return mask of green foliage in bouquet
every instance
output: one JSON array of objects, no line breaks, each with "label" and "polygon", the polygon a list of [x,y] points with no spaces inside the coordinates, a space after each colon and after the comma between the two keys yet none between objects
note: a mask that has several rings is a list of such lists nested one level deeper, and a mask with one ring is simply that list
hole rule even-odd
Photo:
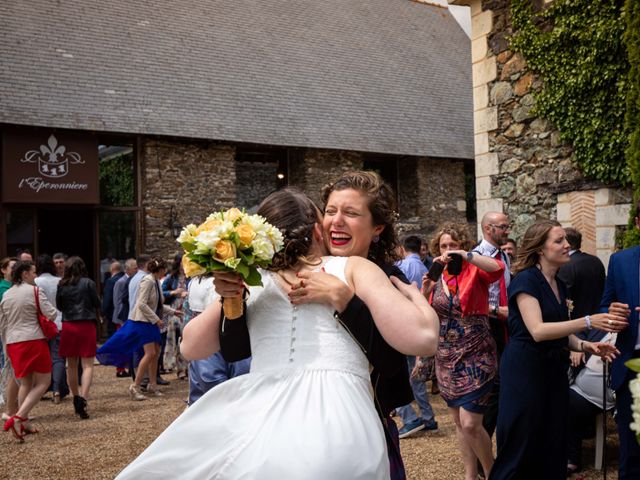
[{"label": "green foliage in bouquet", "polygon": [[199,226],[192,224],[185,227],[177,239],[184,250],[183,263],[185,275],[191,277],[217,271],[235,272],[241,275],[246,284],[252,286],[262,285],[261,277],[257,269],[269,266],[274,256],[283,246],[283,238],[281,232],[259,215],[249,215],[235,207],[224,212],[213,213]]}]

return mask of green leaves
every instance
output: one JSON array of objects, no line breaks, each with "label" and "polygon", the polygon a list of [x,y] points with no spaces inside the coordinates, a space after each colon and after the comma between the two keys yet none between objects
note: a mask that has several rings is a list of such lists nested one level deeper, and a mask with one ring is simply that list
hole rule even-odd
[{"label": "green leaves", "polygon": [[629,183],[630,170],[625,159],[625,149],[629,143],[629,125],[625,123],[626,99],[628,91],[626,87],[629,64],[623,39],[625,26],[618,0],[557,0],[547,9],[533,13],[530,0],[511,0],[511,22],[515,33],[511,38],[511,48],[524,56],[531,70],[543,79],[543,89],[536,93],[536,113],[549,120],[559,129],[562,139],[571,143],[574,150],[574,161],[587,177],[606,182]]},{"label": "green leaves", "polygon": [[628,368],[636,372],[640,372],[640,358],[636,358],[634,359],[628,360],[625,364]]}]

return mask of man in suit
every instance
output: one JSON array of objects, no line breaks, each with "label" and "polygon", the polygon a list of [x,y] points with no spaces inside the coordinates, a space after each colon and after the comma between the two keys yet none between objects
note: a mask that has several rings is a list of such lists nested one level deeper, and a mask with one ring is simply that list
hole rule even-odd
[{"label": "man in suit", "polygon": [[[621,354],[614,361],[611,367],[611,387],[616,391],[617,423],[620,445],[619,480],[628,480],[640,478],[640,447],[629,425],[633,421],[631,409],[632,397],[629,388],[629,381],[635,377],[635,373],[629,370],[624,364],[628,359],[640,357],[640,338],[638,334],[640,303],[640,245],[623,250],[612,255],[609,262],[607,277],[600,307],[601,311],[628,317],[629,321],[629,326],[618,334],[616,344]],[[640,228],[640,202],[637,203],[635,214],[635,220],[636,228]]]},{"label": "man in suit", "polygon": [[104,286],[102,304],[102,311],[103,315],[107,320],[107,332],[109,336],[115,332],[116,328],[114,323],[112,322],[114,309],[113,295],[115,284],[124,274],[122,271],[122,267],[119,261],[114,261],[110,267],[110,271],[111,275]]},{"label": "man in suit", "polygon": [[579,318],[598,311],[605,283],[605,269],[601,260],[597,257],[581,251],[582,234],[576,229],[569,227],[565,229],[567,241],[570,245],[570,261],[559,269],[558,275],[568,288],[569,297],[573,302],[572,318]]}]

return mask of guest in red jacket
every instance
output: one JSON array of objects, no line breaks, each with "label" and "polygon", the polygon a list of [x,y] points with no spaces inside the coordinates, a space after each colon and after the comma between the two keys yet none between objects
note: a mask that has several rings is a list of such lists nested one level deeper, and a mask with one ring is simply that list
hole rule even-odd
[{"label": "guest in red jacket", "polygon": [[441,395],[447,404],[456,426],[456,431],[465,469],[465,478],[477,478],[477,458],[488,475],[493,463],[493,458],[491,441],[482,424],[483,414],[488,404],[497,367],[496,344],[491,335],[488,319],[488,287],[502,276],[505,268],[503,261],[469,252],[471,243],[465,227],[447,222],[440,228],[431,244],[432,253],[435,257],[434,264],[444,265],[444,271],[437,277],[431,269],[431,279],[425,275],[423,282],[423,291],[438,314],[440,321],[440,333],[436,359],[436,373]]}]

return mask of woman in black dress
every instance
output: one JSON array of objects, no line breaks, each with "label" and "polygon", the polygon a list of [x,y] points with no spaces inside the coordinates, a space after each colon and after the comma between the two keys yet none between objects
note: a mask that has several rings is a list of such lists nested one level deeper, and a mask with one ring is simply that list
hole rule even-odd
[{"label": "woman in black dress", "polygon": [[498,453],[490,476],[490,480],[517,479],[542,479],[549,480],[566,478],[568,385],[569,349],[598,355],[610,361],[618,353],[614,346],[603,343],[596,343],[579,340],[574,333],[593,328],[613,332],[620,331],[627,326],[626,319],[606,313],[592,315],[570,320],[566,286],[556,277],[559,267],[569,261],[569,244],[566,240],[564,230],[559,223],[551,220],[543,220],[534,224],[526,231],[514,270],[516,274],[509,287],[509,341],[501,359],[501,384],[497,430]]}]

